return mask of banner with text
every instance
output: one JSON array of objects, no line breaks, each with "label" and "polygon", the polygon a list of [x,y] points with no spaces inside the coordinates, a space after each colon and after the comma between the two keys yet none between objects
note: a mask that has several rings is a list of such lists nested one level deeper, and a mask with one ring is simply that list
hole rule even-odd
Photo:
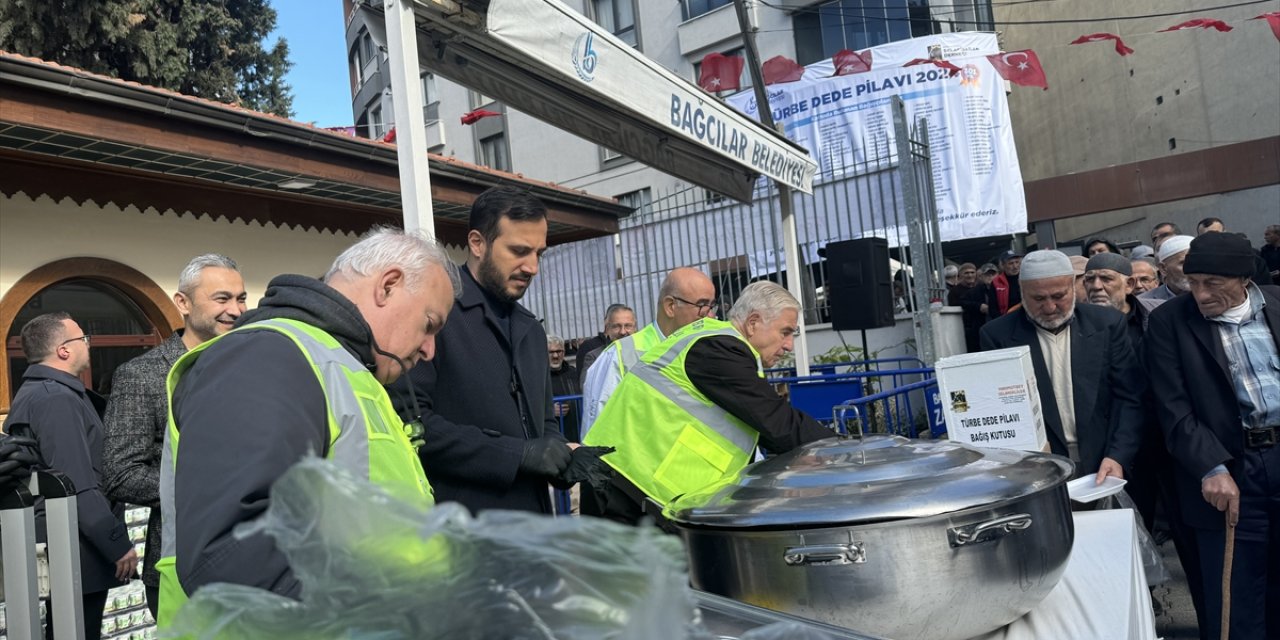
[{"label": "banner with text", "polygon": [[[769,99],[775,121],[785,124],[786,135],[809,150],[820,166],[820,175],[854,173],[861,164],[896,152],[890,98],[895,95],[902,97],[910,121],[926,118],[940,233],[943,241],[1026,232],[1027,216],[1023,185],[1010,121],[1004,83],[984,55],[948,60],[963,69],[958,75],[948,77],[948,71],[931,65],[877,69],[854,75],[803,80],[769,87]],[[729,102],[752,118],[759,118],[756,101],[749,91],[730,96]]]}]

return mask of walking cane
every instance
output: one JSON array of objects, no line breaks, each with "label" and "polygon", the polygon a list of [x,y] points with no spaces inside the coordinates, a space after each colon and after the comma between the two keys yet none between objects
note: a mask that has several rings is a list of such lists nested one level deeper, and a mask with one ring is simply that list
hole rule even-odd
[{"label": "walking cane", "polygon": [[1222,598],[1221,631],[1221,640],[1229,640],[1229,635],[1231,603],[1231,579],[1234,551],[1234,527],[1230,522],[1230,513],[1229,509],[1225,512],[1225,543],[1223,567],[1223,575],[1221,588]]}]

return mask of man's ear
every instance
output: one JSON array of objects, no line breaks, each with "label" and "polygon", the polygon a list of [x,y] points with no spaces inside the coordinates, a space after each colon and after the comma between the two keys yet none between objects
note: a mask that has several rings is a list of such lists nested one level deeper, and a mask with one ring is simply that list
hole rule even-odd
[{"label": "man's ear", "polygon": [[191,302],[185,293],[178,291],[173,294],[173,299],[174,303],[181,315],[185,316],[190,315],[191,309]]},{"label": "man's ear", "polygon": [[482,259],[487,251],[487,243],[482,234],[477,230],[469,230],[467,238],[467,242],[469,251],[472,256],[477,259]]},{"label": "man's ear", "polygon": [[400,292],[404,289],[405,279],[405,273],[400,267],[392,267],[382,272],[377,278],[375,283],[374,300],[377,306],[386,306],[394,293]]}]

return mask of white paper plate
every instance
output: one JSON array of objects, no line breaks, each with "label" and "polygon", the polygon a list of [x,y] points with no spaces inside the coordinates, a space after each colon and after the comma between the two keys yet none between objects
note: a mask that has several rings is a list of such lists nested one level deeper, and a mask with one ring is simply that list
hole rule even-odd
[{"label": "white paper plate", "polygon": [[1095,475],[1088,475],[1066,483],[1071,500],[1082,503],[1094,502],[1099,499],[1116,494],[1126,485],[1128,481],[1111,476],[1106,477],[1101,485],[1095,485]]}]

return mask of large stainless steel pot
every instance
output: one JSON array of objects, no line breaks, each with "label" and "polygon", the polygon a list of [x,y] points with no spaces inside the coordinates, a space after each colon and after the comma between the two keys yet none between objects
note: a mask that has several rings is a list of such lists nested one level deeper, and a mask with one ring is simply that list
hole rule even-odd
[{"label": "large stainless steel pot", "polygon": [[862,440],[825,440],[748,467],[736,483],[679,499],[668,512],[686,539],[693,587],[752,604],[894,639],[962,640],[999,628],[1029,611],[1055,587],[1064,569],[1075,537],[1065,482],[1072,477],[1073,463],[1062,457],[1008,450],[978,449],[950,441],[929,442],[874,435]]}]

